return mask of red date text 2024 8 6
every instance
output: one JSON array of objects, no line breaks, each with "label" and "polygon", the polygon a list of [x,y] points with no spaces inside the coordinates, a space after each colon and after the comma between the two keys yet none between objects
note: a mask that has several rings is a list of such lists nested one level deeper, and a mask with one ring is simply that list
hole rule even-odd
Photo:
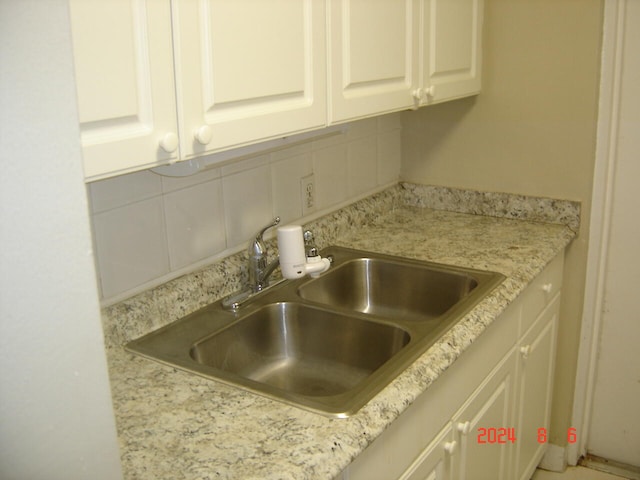
[{"label": "red date text 2024 8 6", "polygon": [[[477,444],[497,444],[516,443],[517,439],[516,435],[515,428],[481,428],[478,428]],[[546,428],[539,428],[537,431],[537,439],[538,443],[546,443],[548,439],[547,431]],[[577,433],[576,428],[570,427],[567,432],[567,443],[575,443],[577,440]]]}]

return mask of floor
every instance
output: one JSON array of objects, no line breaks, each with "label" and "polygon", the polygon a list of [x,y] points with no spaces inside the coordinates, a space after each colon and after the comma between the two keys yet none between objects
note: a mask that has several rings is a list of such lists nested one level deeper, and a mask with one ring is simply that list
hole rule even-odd
[{"label": "floor", "polygon": [[531,480],[622,480],[624,477],[614,475],[602,472],[581,466],[575,467],[568,467],[564,473],[559,473],[551,472],[539,469],[535,472]]}]

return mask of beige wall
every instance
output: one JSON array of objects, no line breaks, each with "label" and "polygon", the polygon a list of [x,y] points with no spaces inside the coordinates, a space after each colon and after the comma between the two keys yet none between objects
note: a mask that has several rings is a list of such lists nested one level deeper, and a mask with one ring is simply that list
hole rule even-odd
[{"label": "beige wall", "polygon": [[582,225],[578,238],[569,249],[566,264],[564,296],[558,342],[557,371],[552,419],[551,442],[558,444],[566,444],[566,430],[570,426],[586,266],[588,224],[594,163],[601,34],[603,14],[602,0],[486,0],[484,33],[483,90],[480,96],[403,113],[403,158],[401,178],[414,182],[491,191],[501,191],[582,201]]}]

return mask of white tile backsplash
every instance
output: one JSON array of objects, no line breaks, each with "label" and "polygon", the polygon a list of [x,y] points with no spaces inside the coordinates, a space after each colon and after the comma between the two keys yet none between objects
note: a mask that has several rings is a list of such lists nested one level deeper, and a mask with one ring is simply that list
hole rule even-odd
[{"label": "white tile backsplash", "polygon": [[295,145],[272,152],[271,157],[271,162],[277,162],[284,159],[305,154],[310,154],[312,150],[313,141],[308,141],[303,143]]},{"label": "white tile backsplash", "polygon": [[330,209],[398,180],[400,171],[401,143],[400,113],[348,123],[344,132],[267,153],[243,158],[220,167],[211,168],[189,177],[163,177],[148,170],[92,183],[88,187],[91,203],[97,263],[103,299],[107,304],[160,283],[243,246],[256,231],[277,215],[281,216],[283,224],[299,221],[302,217],[301,178],[313,173],[316,191],[316,212]]},{"label": "white tile backsplash", "polygon": [[229,164],[224,165],[221,169],[222,171],[222,176],[225,177],[237,173],[258,168],[267,164],[270,158],[269,155],[257,155],[252,157],[243,159]]},{"label": "white tile backsplash", "polygon": [[378,156],[377,160],[378,164],[378,184],[382,185],[399,180],[402,151],[401,134],[401,129],[397,129],[380,133],[377,138],[378,148]]},{"label": "white tile backsplash", "polygon": [[401,122],[401,115],[395,114],[385,115],[377,117],[378,132],[388,132],[394,130],[400,130],[402,125]]},{"label": "white tile backsplash", "polygon": [[378,126],[378,117],[373,117],[355,122],[349,125],[349,128],[347,132],[347,139],[351,140],[373,135],[377,134]]},{"label": "white tile backsplash", "polygon": [[225,212],[225,221],[228,245],[238,245],[252,237],[258,229],[269,222],[273,217],[273,210],[271,198],[271,179],[269,165],[259,165],[261,166],[223,177],[222,183]]},{"label": "white tile backsplash", "polygon": [[348,198],[348,144],[341,144],[319,150],[313,153],[313,166],[316,185],[316,203],[319,210],[325,209],[343,202]]},{"label": "white tile backsplash", "polygon": [[155,176],[161,178],[162,189],[163,193],[167,193],[175,191],[210,181],[221,177],[221,168],[209,168],[195,175],[180,177],[159,176],[152,173]]},{"label": "white tile backsplash", "polygon": [[119,176],[105,181],[95,182],[88,185],[92,211],[95,213],[105,211],[133,203],[159,195],[162,190],[161,177],[149,171],[142,171],[127,175]]},{"label": "white tile backsplash", "polygon": [[274,214],[281,217],[281,223],[284,224],[290,223],[298,219],[302,216],[301,178],[305,177],[313,173],[313,167],[311,153],[306,153],[274,162],[271,164],[271,172],[273,199],[273,208]]},{"label": "white tile backsplash", "polygon": [[378,167],[377,156],[377,140],[375,135],[371,136],[363,137],[349,143],[348,148],[348,193],[349,197],[355,197],[373,189],[378,185],[377,178],[378,178],[377,171]]},{"label": "white tile backsplash", "polygon": [[93,216],[93,225],[95,236],[97,260],[103,297],[107,298],[120,294],[166,274],[170,271],[168,249],[161,197],[155,197],[97,214]]},{"label": "white tile backsplash", "polygon": [[225,250],[226,246],[226,231],[224,221],[224,214],[222,192],[222,183],[220,179],[210,181],[164,195],[164,208],[167,230],[167,239],[171,269],[175,270],[197,262],[205,258],[216,255]]}]

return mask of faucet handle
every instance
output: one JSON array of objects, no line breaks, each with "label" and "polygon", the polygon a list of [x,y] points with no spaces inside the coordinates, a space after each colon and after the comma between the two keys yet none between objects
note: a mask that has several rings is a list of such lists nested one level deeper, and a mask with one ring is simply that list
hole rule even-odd
[{"label": "faucet handle", "polygon": [[315,257],[319,255],[317,246],[315,244],[313,233],[309,230],[305,230],[303,235],[306,257]]},{"label": "faucet handle", "polygon": [[263,241],[263,236],[266,231],[270,228],[274,227],[280,223],[280,217],[276,216],[269,224],[264,227],[257,233],[255,237],[251,242],[249,246],[249,254],[255,256],[261,256],[265,253],[265,249]]}]

